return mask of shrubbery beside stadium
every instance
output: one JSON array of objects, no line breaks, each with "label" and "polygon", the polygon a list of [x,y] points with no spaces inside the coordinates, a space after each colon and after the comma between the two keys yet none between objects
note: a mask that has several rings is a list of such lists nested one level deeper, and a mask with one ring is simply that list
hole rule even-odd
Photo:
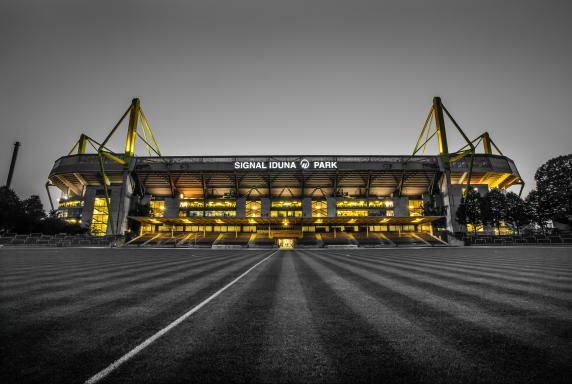
[{"label": "shrubbery beside stadium", "polygon": [[457,220],[461,224],[470,224],[475,231],[478,226],[488,226],[499,229],[501,224],[505,224],[518,233],[524,228],[545,231],[549,222],[567,224],[568,228],[572,222],[572,154],[551,159],[541,166],[535,173],[536,189],[531,190],[525,199],[512,192],[505,193],[497,189],[492,189],[486,196],[482,196],[475,190],[468,191],[456,213]]},{"label": "shrubbery beside stadium", "polygon": [[26,199],[21,200],[13,190],[4,186],[0,188],[0,234],[10,233],[27,234],[36,232],[51,235],[61,233],[74,234],[87,232],[87,230],[78,224],[71,224],[61,219],[57,218],[53,212],[49,215],[46,215],[39,196],[33,195]]}]

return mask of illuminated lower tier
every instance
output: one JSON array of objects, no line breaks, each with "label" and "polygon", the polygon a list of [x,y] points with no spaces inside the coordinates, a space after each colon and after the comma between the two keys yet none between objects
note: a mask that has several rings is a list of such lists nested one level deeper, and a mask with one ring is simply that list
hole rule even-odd
[{"label": "illuminated lower tier", "polygon": [[[286,230],[303,232],[340,230],[363,231],[410,231],[459,230],[453,216],[466,183],[484,193],[491,188],[506,188],[522,182],[513,161],[503,156],[476,154],[470,181],[467,162],[463,160],[452,163],[445,169],[439,156],[275,156],[253,157],[136,157],[128,168],[111,161],[104,161],[105,173],[103,177],[97,155],[82,154],[63,157],[57,160],[49,176],[49,185],[57,187],[62,192],[57,215],[71,222],[79,222],[95,234],[120,234],[135,230],[142,231],[217,232],[252,232],[266,230]],[[106,195],[103,180],[108,184]]]}]

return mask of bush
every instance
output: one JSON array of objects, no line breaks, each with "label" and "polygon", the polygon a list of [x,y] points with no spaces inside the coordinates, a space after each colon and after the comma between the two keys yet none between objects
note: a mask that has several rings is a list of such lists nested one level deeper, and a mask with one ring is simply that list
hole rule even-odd
[{"label": "bush", "polygon": [[40,199],[38,195],[33,195],[23,201],[18,197],[14,191],[4,186],[0,188],[0,233],[7,233],[28,234],[33,232],[37,232],[47,234],[67,233],[69,234],[84,233],[88,230],[77,224],[71,224],[52,215],[47,217]]}]

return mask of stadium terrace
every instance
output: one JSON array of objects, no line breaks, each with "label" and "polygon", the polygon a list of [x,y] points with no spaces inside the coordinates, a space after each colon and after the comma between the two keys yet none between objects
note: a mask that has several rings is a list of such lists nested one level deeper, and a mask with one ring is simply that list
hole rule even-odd
[{"label": "stadium terrace", "polygon": [[[251,246],[305,246],[368,244],[372,246],[391,244],[395,238],[407,237],[423,244],[442,243],[444,232],[467,231],[466,227],[456,222],[455,213],[466,190],[471,187],[485,194],[492,188],[507,188],[524,184],[513,161],[502,153],[486,131],[471,139],[461,129],[437,96],[411,155],[394,155],[319,156],[313,155],[272,156],[164,156],[160,151],[138,99],[134,100],[114,129],[101,142],[82,134],[69,154],[57,159],[48,177],[47,189],[54,187],[61,192],[56,214],[65,220],[86,226],[93,235],[127,235],[128,239],[138,238],[142,245],[153,239],[170,238],[174,245],[192,242],[196,244]],[[107,148],[110,139],[124,120],[129,121],[124,151],[116,152]],[[463,135],[467,145],[451,152],[447,144],[446,119]],[[422,155],[431,139],[438,142],[439,154]],[[151,156],[135,156],[135,142],[144,145]],[[88,146],[94,147],[95,153],[87,153]]]}]

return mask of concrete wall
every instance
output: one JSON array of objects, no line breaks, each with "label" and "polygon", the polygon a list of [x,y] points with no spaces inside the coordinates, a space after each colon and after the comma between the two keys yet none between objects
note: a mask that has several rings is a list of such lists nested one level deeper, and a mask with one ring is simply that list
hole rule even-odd
[{"label": "concrete wall", "polygon": [[269,217],[270,215],[271,202],[269,198],[261,198],[261,217]]},{"label": "concrete wall", "polygon": [[236,217],[240,217],[242,218],[246,217],[246,198],[244,197],[238,197],[236,201]]},{"label": "concrete wall", "polygon": [[107,234],[113,234],[113,227],[115,230],[116,234],[124,234],[127,230],[128,219],[127,218],[130,209],[134,183],[130,176],[126,174],[122,185],[115,186],[111,186],[108,188],[111,192],[110,199],[110,219],[114,221],[108,225]]},{"label": "concrete wall", "polygon": [[179,208],[180,200],[179,198],[167,197],[165,199],[165,210],[164,217],[178,217]]},{"label": "concrete wall", "polygon": [[408,207],[409,199],[408,197],[394,197],[393,199],[394,209],[393,207],[395,217],[402,217],[409,216],[409,211]]},{"label": "concrete wall", "polygon": [[96,194],[97,187],[91,186],[87,186],[85,190],[84,199],[84,207],[83,205],[81,224],[84,227],[89,228],[91,224],[93,212],[94,202]]},{"label": "concrete wall", "polygon": [[328,217],[336,217],[337,213],[336,205],[336,201],[337,199],[333,197],[327,197],[326,202],[327,200],[327,213]]},{"label": "concrete wall", "polygon": [[302,216],[305,218],[311,218],[312,216],[312,199],[308,197],[302,199]]}]

